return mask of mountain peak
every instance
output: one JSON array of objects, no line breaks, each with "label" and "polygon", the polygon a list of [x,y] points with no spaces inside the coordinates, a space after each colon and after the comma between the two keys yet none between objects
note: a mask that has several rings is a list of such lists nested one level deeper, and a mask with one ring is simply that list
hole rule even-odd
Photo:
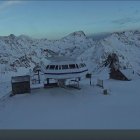
[{"label": "mountain peak", "polygon": [[13,34],[11,34],[7,37],[14,39],[16,36]]},{"label": "mountain peak", "polygon": [[29,40],[27,39],[31,39],[32,38],[26,35],[22,34],[18,36],[20,38]]},{"label": "mountain peak", "polygon": [[74,32],[68,35],[77,36],[86,36],[84,32],[82,31],[76,31]]},{"label": "mountain peak", "polygon": [[82,31],[78,31],[71,33],[61,39],[71,39],[69,40],[73,39],[71,40],[78,38],[85,39],[86,37],[85,33]]}]

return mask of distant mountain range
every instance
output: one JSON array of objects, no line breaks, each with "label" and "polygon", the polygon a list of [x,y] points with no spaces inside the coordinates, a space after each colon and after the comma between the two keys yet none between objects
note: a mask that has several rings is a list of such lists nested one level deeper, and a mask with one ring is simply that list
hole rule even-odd
[{"label": "distant mountain range", "polygon": [[21,67],[28,68],[26,69],[31,69],[38,63],[40,63],[47,64],[48,60],[47,58],[56,54],[59,55],[64,55],[68,56],[77,57],[77,59],[82,59],[87,65],[90,71],[96,71],[99,66],[100,66],[110,53],[115,53],[118,55],[121,68],[123,69],[126,68],[133,68],[136,72],[140,71],[140,31],[134,30],[135,31],[130,31],[116,32],[100,37],[94,38],[96,37],[87,37],[83,31],[80,31],[74,32],[64,37],[59,40],[37,39],[34,39],[30,37],[24,35],[18,36],[16,36],[12,34],[8,36],[1,36],[0,39],[0,73],[4,73],[7,71],[15,71],[15,72]]}]

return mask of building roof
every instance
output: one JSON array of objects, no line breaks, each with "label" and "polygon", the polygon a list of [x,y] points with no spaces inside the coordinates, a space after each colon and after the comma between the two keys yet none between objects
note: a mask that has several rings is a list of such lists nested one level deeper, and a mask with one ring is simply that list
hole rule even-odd
[{"label": "building roof", "polygon": [[71,57],[61,56],[54,56],[56,57],[52,57],[46,58],[52,62],[56,62],[69,61],[75,61],[76,59]]},{"label": "building roof", "polygon": [[29,75],[26,75],[22,76],[16,76],[11,78],[11,82],[13,83],[22,82],[27,82],[28,81],[29,83],[30,79],[30,76]]},{"label": "building roof", "polygon": [[126,69],[124,70],[120,70],[130,81],[133,77],[134,76],[133,69]]}]

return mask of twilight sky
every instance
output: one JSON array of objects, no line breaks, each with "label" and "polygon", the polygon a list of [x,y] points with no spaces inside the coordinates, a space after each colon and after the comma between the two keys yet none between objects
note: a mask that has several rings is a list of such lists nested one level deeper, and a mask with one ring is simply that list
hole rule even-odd
[{"label": "twilight sky", "polygon": [[70,33],[76,31],[83,30],[87,35],[92,34],[107,32],[119,31],[126,30],[136,29],[140,29],[140,1],[82,1],[69,1],[71,0],[63,1],[41,1],[13,0],[1,1],[0,2],[0,36],[12,34],[18,35],[25,34],[37,38],[58,39],[65,36]]}]

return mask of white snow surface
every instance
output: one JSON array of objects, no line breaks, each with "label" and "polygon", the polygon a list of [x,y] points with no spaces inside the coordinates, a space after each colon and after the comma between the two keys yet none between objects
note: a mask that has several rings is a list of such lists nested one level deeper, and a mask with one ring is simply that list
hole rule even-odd
[{"label": "white snow surface", "polygon": [[89,83],[89,79],[83,79],[80,83],[81,90],[73,89],[58,88],[54,88],[44,89],[45,88],[32,89],[31,94],[26,94],[16,95],[12,97],[8,97],[3,101],[0,102],[0,129],[140,129],[140,113],[139,108],[140,104],[139,100],[140,96],[139,92],[140,88],[139,84],[140,80],[136,79],[132,81],[122,81],[110,80],[108,79],[104,80],[104,88],[108,90],[109,94],[104,96],[103,89],[99,88],[100,87],[95,86],[95,82],[93,83],[94,79],[92,79],[92,87]]},{"label": "white snow surface", "polygon": [[[83,31],[77,31],[59,40],[35,39],[22,35],[17,37],[12,34],[8,36],[0,37],[0,129],[140,129],[140,113],[139,109],[140,103],[139,101],[140,97],[140,85],[139,87],[140,79],[140,31],[129,31],[117,33],[113,33],[100,40],[95,40],[86,37]],[[92,87],[89,83],[89,79],[82,78],[80,84],[81,90],[61,88],[54,88],[44,89],[43,84],[31,85],[32,90],[30,94],[16,95],[12,97],[8,97],[11,92],[11,77],[29,74],[38,63],[46,66],[49,62],[48,58],[56,54],[60,56],[76,57],[80,60],[84,61],[92,75]],[[109,72],[108,68],[102,67],[104,61],[110,53],[116,53],[119,58],[119,62],[122,71],[132,79],[132,81],[109,80]],[[104,89],[108,89],[109,95],[103,95],[103,89],[96,86],[97,79],[104,80]],[[44,76],[41,74],[41,81]],[[126,70],[123,69],[125,66]]]}]

